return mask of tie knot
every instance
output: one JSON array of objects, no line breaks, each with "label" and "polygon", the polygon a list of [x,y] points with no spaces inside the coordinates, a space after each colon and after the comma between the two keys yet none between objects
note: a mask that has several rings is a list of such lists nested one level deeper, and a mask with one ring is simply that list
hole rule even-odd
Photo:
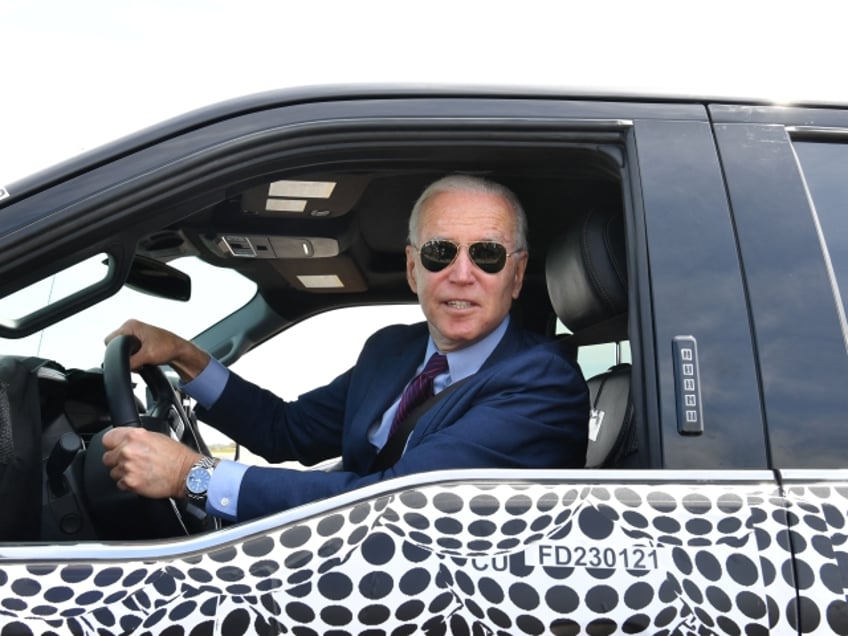
[{"label": "tie knot", "polygon": [[434,378],[448,370],[447,358],[444,354],[434,353],[430,358],[421,372],[410,381],[403,393],[392,425],[390,429],[390,437],[394,432],[400,423],[404,421],[409,414],[433,395],[433,388]]},{"label": "tie knot", "polygon": [[446,356],[437,352],[430,357],[421,373],[421,375],[431,378],[434,378],[448,370],[448,365]]}]

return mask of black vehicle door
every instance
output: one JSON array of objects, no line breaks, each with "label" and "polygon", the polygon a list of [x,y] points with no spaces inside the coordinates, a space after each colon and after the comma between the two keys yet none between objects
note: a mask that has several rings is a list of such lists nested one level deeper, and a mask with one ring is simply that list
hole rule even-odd
[{"label": "black vehicle door", "polygon": [[769,464],[779,473],[790,531],[777,539],[790,542],[795,560],[782,564],[776,576],[796,580],[798,624],[801,633],[848,633],[848,606],[845,595],[848,584],[848,555],[844,531],[848,517],[848,493],[845,469],[848,452],[848,391],[848,324],[844,302],[848,295],[848,216],[844,213],[848,192],[848,114],[845,110],[724,106],[711,107],[719,150],[725,172],[747,286],[768,439]]}]

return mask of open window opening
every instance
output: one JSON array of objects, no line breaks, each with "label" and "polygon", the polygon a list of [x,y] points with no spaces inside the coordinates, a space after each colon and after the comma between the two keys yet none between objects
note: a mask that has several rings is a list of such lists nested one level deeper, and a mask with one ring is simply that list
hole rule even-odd
[{"label": "open window opening", "polygon": [[[214,310],[227,309],[201,328],[197,341],[229,365],[274,345],[274,336],[329,310],[361,306],[381,309],[416,303],[406,281],[404,250],[409,213],[416,198],[428,184],[447,173],[464,172],[486,176],[511,188],[522,202],[528,217],[530,257],[522,291],[511,316],[530,329],[553,336],[555,317],[565,318],[593,394],[595,437],[601,440],[617,415],[605,400],[626,387],[628,396],[614,401],[632,413],[629,376],[603,379],[606,372],[629,365],[626,304],[599,312],[591,307],[595,300],[585,291],[563,288],[565,310],[551,294],[569,277],[550,264],[553,251],[579,249],[578,243],[559,246],[562,236],[577,236],[587,215],[600,211],[623,228],[624,202],[621,149],[608,131],[593,138],[583,130],[576,138],[553,141],[541,134],[498,139],[496,135],[425,143],[410,141],[377,149],[371,146],[358,157],[355,144],[285,160],[285,164],[263,161],[254,166],[242,166],[229,177],[193,184],[193,192],[206,189],[223,193],[217,203],[194,210],[194,197],[171,203],[169,222],[151,230],[145,221],[136,239],[136,255],[164,263],[185,259],[203,264],[212,276],[192,278],[193,293],[210,292]],[[50,433],[39,440],[37,477],[42,486],[34,541],[133,539],[103,534],[96,523],[76,525],[67,521],[46,488],[56,467],[47,465],[61,436]],[[326,378],[332,378],[333,354],[327,350],[328,331],[345,332],[345,322],[315,332],[304,353],[274,351],[278,364],[295,370],[319,362]],[[41,417],[60,417],[70,409],[91,408],[90,421],[106,423],[103,410],[66,401],[47,404]],[[249,282],[251,300],[240,297],[236,304],[232,279]],[[52,388],[45,369],[39,382],[49,403]],[[624,299],[628,289],[626,267],[617,273]],[[102,324],[97,342],[117,324]],[[64,370],[62,351],[50,355]],[[144,318],[151,323],[162,322],[155,313]],[[84,503],[85,492],[70,493]],[[262,385],[263,377],[247,378]]]}]

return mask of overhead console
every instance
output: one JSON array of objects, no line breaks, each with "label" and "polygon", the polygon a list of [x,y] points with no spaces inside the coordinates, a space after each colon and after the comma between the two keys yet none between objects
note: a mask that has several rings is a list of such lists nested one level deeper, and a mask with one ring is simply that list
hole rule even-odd
[{"label": "overhead console", "polygon": [[349,212],[357,202],[368,182],[368,176],[340,174],[328,179],[324,177],[317,179],[282,179],[258,185],[247,190],[242,194],[242,209],[245,214],[283,218],[323,218],[340,216]]},{"label": "overhead console", "polygon": [[324,237],[305,237],[275,236],[227,233],[217,235],[213,242],[221,255],[245,258],[268,258],[272,259],[311,258],[324,258],[337,256],[340,251],[337,239]]}]

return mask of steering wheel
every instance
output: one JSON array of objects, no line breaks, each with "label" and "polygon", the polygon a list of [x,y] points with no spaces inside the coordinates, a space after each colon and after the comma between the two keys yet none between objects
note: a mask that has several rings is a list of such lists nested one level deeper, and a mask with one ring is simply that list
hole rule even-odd
[{"label": "steering wheel", "polygon": [[[87,450],[85,465],[85,489],[89,502],[89,508],[96,526],[110,538],[163,538],[202,532],[219,526],[219,520],[204,514],[186,501],[174,499],[149,499],[119,489],[102,462],[104,430],[93,437]],[[159,366],[144,366],[138,371],[153,398],[147,412],[141,413],[132,386],[129,359],[141,346],[136,337],[123,335],[112,339],[107,346],[104,358],[103,373],[106,396],[113,426],[139,426],[168,435],[202,454],[209,455],[209,451],[199,432],[194,419],[189,416],[170,382]]]}]

